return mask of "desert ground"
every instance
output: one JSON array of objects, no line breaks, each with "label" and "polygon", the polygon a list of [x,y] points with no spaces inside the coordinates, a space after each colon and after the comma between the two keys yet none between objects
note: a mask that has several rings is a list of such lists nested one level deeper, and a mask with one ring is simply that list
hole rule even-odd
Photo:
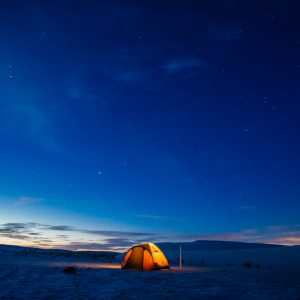
[{"label": "desert ground", "polygon": [[[123,270],[119,268],[123,256],[118,254],[114,259],[110,256],[94,259],[83,257],[63,257],[58,252],[31,253],[0,248],[0,299],[279,299],[300,299],[300,247],[286,247],[273,249],[253,249],[218,251],[191,251],[184,253],[184,265],[181,271],[178,266],[178,251],[170,251],[165,253],[169,259],[171,266],[171,270],[151,271],[145,271]],[[74,266],[77,271],[72,274],[67,274],[62,271],[68,266]]]}]

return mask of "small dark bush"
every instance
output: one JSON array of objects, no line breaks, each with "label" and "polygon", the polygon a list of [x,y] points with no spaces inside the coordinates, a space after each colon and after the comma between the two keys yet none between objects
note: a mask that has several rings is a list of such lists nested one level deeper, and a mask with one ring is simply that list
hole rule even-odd
[{"label": "small dark bush", "polygon": [[76,273],[76,268],[72,266],[71,266],[64,268],[63,272],[67,274],[72,274]]},{"label": "small dark bush", "polygon": [[252,263],[249,261],[247,261],[243,263],[242,266],[246,268],[252,268]]}]

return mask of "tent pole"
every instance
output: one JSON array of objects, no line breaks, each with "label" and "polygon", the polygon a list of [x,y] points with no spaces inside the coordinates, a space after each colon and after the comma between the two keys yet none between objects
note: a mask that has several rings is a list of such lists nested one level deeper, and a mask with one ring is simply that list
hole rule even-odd
[{"label": "tent pole", "polygon": [[179,260],[180,266],[180,270],[182,270],[182,249],[180,244],[180,255]]}]

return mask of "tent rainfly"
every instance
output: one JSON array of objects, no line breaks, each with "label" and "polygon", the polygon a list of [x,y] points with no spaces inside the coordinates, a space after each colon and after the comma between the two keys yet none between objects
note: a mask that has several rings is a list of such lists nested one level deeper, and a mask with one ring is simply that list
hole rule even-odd
[{"label": "tent rainfly", "polygon": [[134,246],[128,250],[124,258],[121,268],[124,269],[151,270],[168,269],[169,265],[168,261],[163,253],[155,244],[149,242],[140,244]]}]

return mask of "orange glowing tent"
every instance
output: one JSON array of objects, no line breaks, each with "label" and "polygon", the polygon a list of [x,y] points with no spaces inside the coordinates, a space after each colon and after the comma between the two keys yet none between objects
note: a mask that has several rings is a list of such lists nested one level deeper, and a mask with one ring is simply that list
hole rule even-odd
[{"label": "orange glowing tent", "polygon": [[163,253],[155,244],[149,242],[140,244],[134,246],[128,250],[124,258],[121,268],[124,269],[150,270],[166,269],[170,267],[168,261]]}]

